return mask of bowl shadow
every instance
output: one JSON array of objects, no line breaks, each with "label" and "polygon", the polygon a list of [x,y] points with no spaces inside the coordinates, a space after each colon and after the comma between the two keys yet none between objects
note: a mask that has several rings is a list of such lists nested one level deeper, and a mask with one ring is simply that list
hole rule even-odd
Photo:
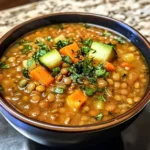
[{"label": "bowl shadow", "polygon": [[32,149],[39,150],[71,150],[69,149],[74,150],[82,150],[84,149],[89,150],[93,149],[100,150],[109,150],[111,149],[124,150],[124,147],[123,140],[120,134],[115,137],[108,140],[109,141],[101,142],[101,141],[97,139],[98,140],[93,140],[92,142],[91,139],[89,143],[88,140],[86,143],[82,144],[68,146],[60,148],[61,147],[52,147],[52,146],[50,147],[39,144],[31,140],[28,140],[28,143],[29,149],[34,150]]}]

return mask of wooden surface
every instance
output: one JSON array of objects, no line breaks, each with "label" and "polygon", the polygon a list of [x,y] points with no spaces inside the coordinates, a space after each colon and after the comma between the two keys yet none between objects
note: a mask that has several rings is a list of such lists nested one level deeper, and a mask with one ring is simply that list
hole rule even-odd
[{"label": "wooden surface", "polygon": [[2,10],[14,7],[26,4],[38,1],[40,0],[0,0],[0,10]]}]

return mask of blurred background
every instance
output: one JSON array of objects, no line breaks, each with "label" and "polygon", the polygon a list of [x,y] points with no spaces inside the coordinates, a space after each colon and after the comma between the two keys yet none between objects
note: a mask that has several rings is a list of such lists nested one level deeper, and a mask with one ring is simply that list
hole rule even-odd
[{"label": "blurred background", "polygon": [[2,10],[14,7],[26,4],[39,1],[41,0],[0,0],[0,10]]}]

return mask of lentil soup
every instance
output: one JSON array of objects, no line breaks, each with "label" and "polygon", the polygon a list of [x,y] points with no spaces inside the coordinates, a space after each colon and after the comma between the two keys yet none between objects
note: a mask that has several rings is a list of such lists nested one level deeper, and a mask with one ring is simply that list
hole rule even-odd
[{"label": "lentil soup", "polygon": [[148,81],[148,69],[145,60],[140,52],[133,44],[121,37],[107,30],[83,24],[67,23],[65,24],[57,24],[42,28],[27,34],[10,46],[7,51],[2,57],[0,63],[0,90],[4,98],[14,106],[15,108],[26,116],[43,122],[55,124],[72,125],[81,125],[94,123],[108,120],[126,112],[141,100],[145,92]]}]

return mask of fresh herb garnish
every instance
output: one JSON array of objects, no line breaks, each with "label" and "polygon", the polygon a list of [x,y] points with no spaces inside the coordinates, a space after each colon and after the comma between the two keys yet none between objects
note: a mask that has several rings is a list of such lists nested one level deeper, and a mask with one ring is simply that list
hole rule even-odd
[{"label": "fresh herb garnish", "polygon": [[23,67],[22,72],[23,76],[29,79],[30,79],[28,72],[28,70],[24,68]]},{"label": "fresh herb garnish", "polygon": [[73,81],[76,82],[76,80],[80,78],[80,81],[83,81],[83,79],[87,79],[91,77],[93,77],[94,70],[94,66],[92,64],[92,59],[85,59],[81,61],[79,61],[79,62],[72,65],[69,69],[69,70],[72,74]]},{"label": "fresh herb garnish", "polygon": [[105,88],[97,88],[97,92],[105,92]]},{"label": "fresh herb garnish", "polygon": [[84,93],[88,96],[93,96],[96,91],[95,89],[88,87],[82,86],[81,89],[86,92]]},{"label": "fresh herb garnish", "polygon": [[106,72],[106,70],[104,69],[98,69],[100,70],[96,70],[95,73],[97,77],[99,77],[103,76]]},{"label": "fresh herb garnish", "polygon": [[89,38],[85,40],[84,39],[83,44],[87,46],[91,46],[93,42],[90,38]]},{"label": "fresh herb garnish", "polygon": [[95,118],[97,120],[101,120],[103,116],[103,114],[102,113],[98,114]]},{"label": "fresh herb garnish", "polygon": [[100,100],[106,102],[106,100],[104,96],[98,96],[98,98],[97,96],[98,100]]},{"label": "fresh herb garnish", "polygon": [[91,27],[89,25],[85,23],[85,24],[82,25],[87,29]]},{"label": "fresh herb garnish", "polygon": [[28,68],[33,64],[34,60],[32,57],[31,59],[27,60],[27,68]]},{"label": "fresh herb garnish", "polygon": [[55,93],[58,94],[63,94],[64,92],[64,88],[57,87],[55,90]]},{"label": "fresh herb garnish", "polygon": [[109,74],[109,72],[107,72],[103,65],[104,64],[99,64],[96,68],[96,69],[95,73],[97,77],[107,77]]},{"label": "fresh herb garnish", "polygon": [[89,52],[89,51],[93,50],[89,47],[87,46],[82,46],[80,51],[81,51],[82,56],[83,55],[87,55]]},{"label": "fresh herb garnish", "polygon": [[124,44],[126,42],[122,37],[116,36],[113,38],[119,42],[119,43]]},{"label": "fresh herb garnish", "polygon": [[72,42],[69,40],[59,40],[56,44],[56,46],[58,50],[66,46],[71,44]]},{"label": "fresh herb garnish", "polygon": [[36,60],[40,59],[38,58],[44,55],[49,51],[45,50],[42,50],[42,49],[34,53],[32,57]]},{"label": "fresh herb garnish", "polygon": [[55,67],[52,71],[52,76],[57,76],[55,75],[59,74],[60,71],[60,67]]},{"label": "fresh herb garnish", "polygon": [[48,45],[44,44],[46,43],[40,42],[37,41],[36,43],[39,47],[38,51],[35,52],[32,57],[36,62],[37,64],[38,62],[39,57],[40,57],[46,54],[49,50],[49,49]]},{"label": "fresh herb garnish", "polygon": [[110,32],[106,31],[103,33],[103,36],[111,36],[112,34]]},{"label": "fresh herb garnish", "polygon": [[24,45],[24,49],[20,51],[23,53],[21,54],[26,54],[30,51],[32,50],[32,46],[30,45]]},{"label": "fresh herb garnish", "polygon": [[62,58],[63,62],[67,63],[68,64],[72,64],[72,62],[69,56],[63,56]]},{"label": "fresh herb garnish", "polygon": [[69,69],[69,70],[71,73],[72,78],[74,82],[77,82],[77,79],[80,79],[80,81],[83,81],[84,79],[89,81],[89,82],[93,84],[94,83],[96,83],[98,77],[107,77],[109,73],[106,70],[103,65],[103,64],[98,65],[97,67],[93,66],[92,61],[94,60],[92,59],[86,59],[85,57],[85,59],[78,62],[72,65]]},{"label": "fresh herb garnish", "polygon": [[0,69],[9,69],[7,68],[11,67],[4,62],[0,62]]},{"label": "fresh herb garnish", "polygon": [[53,42],[53,40],[51,36],[47,36],[45,39],[48,41]]},{"label": "fresh herb garnish", "polygon": [[1,93],[4,89],[2,85],[0,85],[0,91]]},{"label": "fresh herb garnish", "polygon": [[20,45],[29,43],[29,41],[22,39],[18,41],[18,42],[16,43]]}]

